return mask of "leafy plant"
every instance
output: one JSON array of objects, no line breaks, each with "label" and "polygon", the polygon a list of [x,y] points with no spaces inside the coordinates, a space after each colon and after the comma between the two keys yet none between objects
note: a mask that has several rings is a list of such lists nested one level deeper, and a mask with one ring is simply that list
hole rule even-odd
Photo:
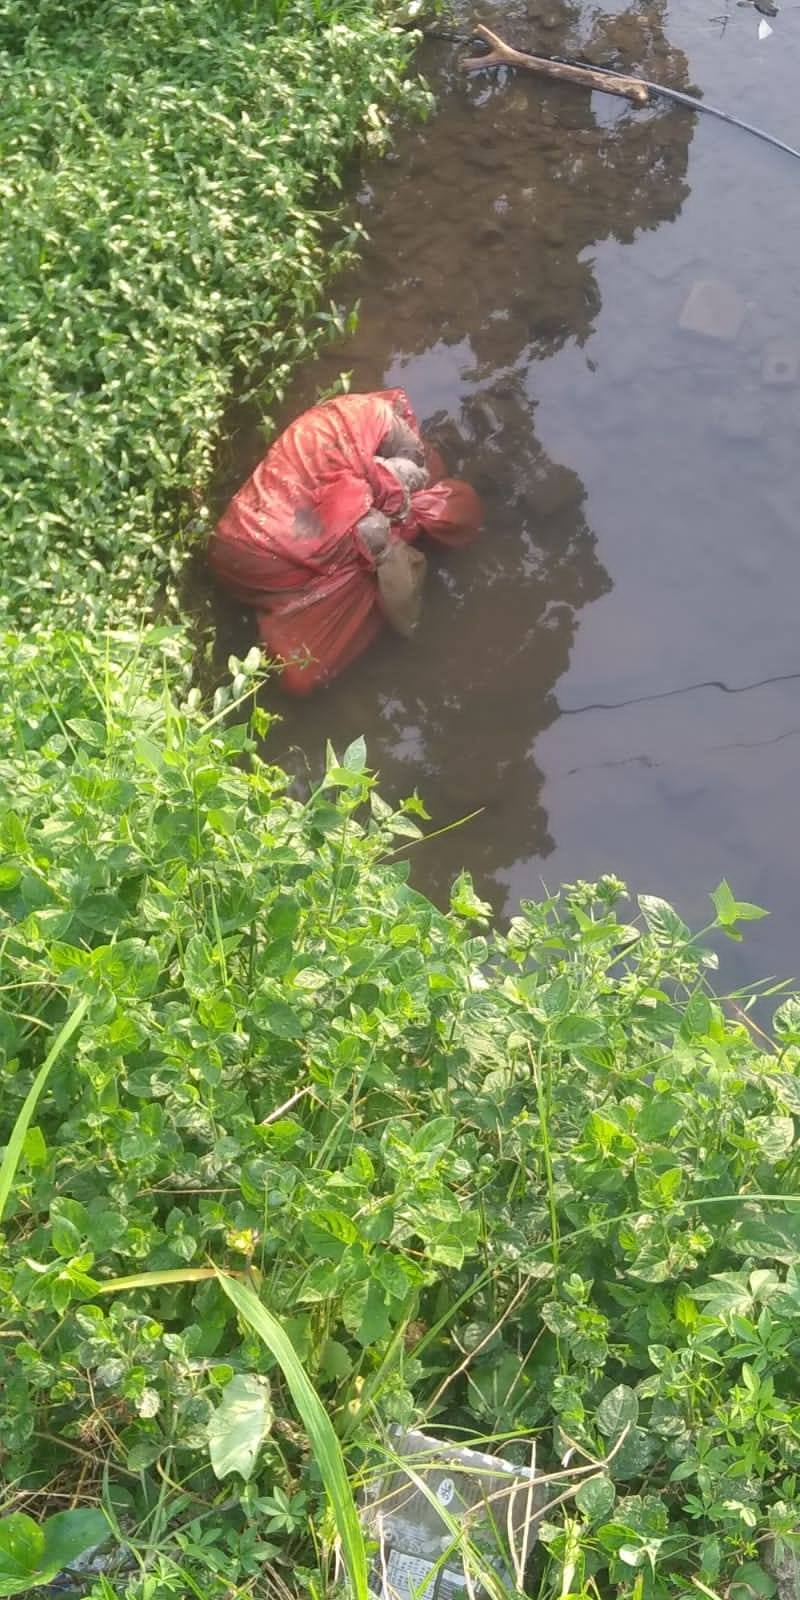
[{"label": "leafy plant", "polygon": [[87,1551],[107,1540],[109,1532],[108,1524],[102,1512],[89,1509],[75,1509],[54,1514],[41,1525],[22,1512],[0,1519],[0,1595],[7,1596],[24,1593],[48,1583]]},{"label": "leafy plant", "polygon": [[269,719],[253,701],[254,663],[236,663],[230,702],[250,703],[250,726],[203,709],[187,681],[182,635],[154,628],[141,635],[6,637],[0,644],[0,1066],[8,1190],[0,1271],[0,1452],[11,1508],[37,1520],[55,1481],[104,1506],[123,1550],[162,1596],[258,1584],[265,1565],[293,1588],[326,1585],[338,1533],[350,1540],[351,1575],[363,1570],[338,1451],[354,1480],[371,1472],[375,1444],[395,1422],[492,1443],[523,1463],[534,1440],[550,1489],[535,1554],[542,1598],[592,1590],[659,1597],[744,1584],[769,1597],[773,1556],[798,1547],[800,1248],[798,1149],[800,1006],[785,999],[775,1014],[774,1046],[740,1000],[714,996],[712,940],[755,913],[721,887],[712,925],[696,937],[666,903],[645,895],[626,917],[623,885],[610,877],[522,907],[505,932],[491,931],[488,910],[463,874],[444,913],[411,889],[397,843],[419,837],[418,802],[391,809],[376,793],[362,740],[337,756],[305,803],[256,751]]},{"label": "leafy plant", "polygon": [[1,606],[14,617],[76,619],[89,626],[100,616],[150,604],[153,586],[179,559],[176,535],[198,539],[205,529],[208,482],[224,410],[234,389],[253,391],[265,416],[282,396],[289,371],[344,320],[336,305],[321,306],[321,286],[351,257],[360,233],[342,219],[338,204],[342,167],[357,146],[386,144],[390,112],[424,110],[428,93],[405,75],[413,40],[392,25],[392,8],[357,0],[194,0],[85,0],[77,7],[60,0],[7,0],[0,9],[0,142],[3,152],[0,294],[4,309],[0,351],[0,395],[6,435],[0,493],[4,548]]}]

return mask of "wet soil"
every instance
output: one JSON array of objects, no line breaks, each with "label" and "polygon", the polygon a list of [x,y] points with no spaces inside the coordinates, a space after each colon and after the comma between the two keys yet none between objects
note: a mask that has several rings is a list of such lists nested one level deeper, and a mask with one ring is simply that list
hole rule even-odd
[{"label": "wet soil", "polygon": [[[439,97],[435,117],[400,136],[394,155],[361,174],[354,211],[370,235],[359,268],[335,287],[340,302],[361,301],[358,333],[303,372],[286,401],[288,418],[348,369],[354,390],[402,384],[454,471],[471,479],[486,503],[486,534],[470,551],[433,554],[422,624],[412,643],[386,636],[341,681],[315,700],[292,705],[271,694],[285,721],[270,735],[270,754],[303,776],[319,770],[327,737],[340,747],[362,732],[388,799],[419,789],[437,828],[477,809],[479,818],[412,852],[414,881],[441,902],[463,864],[502,916],[546,885],[614,870],[637,889],[671,897],[689,919],[705,920],[705,894],[725,875],[738,895],[772,908],[728,967],[733,978],[799,973],[800,866],[796,824],[800,744],[800,453],[800,164],[733,129],[670,105],[633,113],[624,102],[501,72],[463,80],[454,43],[426,44],[421,61]],[[516,0],[473,12],[525,49],[593,55],[704,96],[796,144],[800,9],[783,9],[762,41],[755,7],[717,0],[631,6],[623,11]],[[257,430],[240,429],[222,472],[232,489],[264,450]],[[243,653],[254,637],[248,619],[225,612],[225,643]]]}]

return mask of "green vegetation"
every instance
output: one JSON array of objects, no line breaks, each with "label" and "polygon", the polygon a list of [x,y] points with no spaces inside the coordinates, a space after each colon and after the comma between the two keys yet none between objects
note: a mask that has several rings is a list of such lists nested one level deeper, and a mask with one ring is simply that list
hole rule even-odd
[{"label": "green vegetation", "polygon": [[289,371],[342,316],[335,306],[320,311],[321,285],[349,254],[358,235],[337,219],[335,205],[343,164],[358,144],[384,145],[388,111],[425,107],[426,94],[404,76],[410,38],[388,25],[390,10],[354,0],[79,0],[3,0],[0,4],[0,134],[3,225],[0,231],[0,395],[5,433],[0,498],[3,533],[3,596],[12,615],[88,620],[150,596],[191,516],[202,530],[206,489],[223,410],[236,384],[260,382],[257,400],[266,411],[280,396]]},{"label": "green vegetation", "polygon": [[[117,1579],[136,1596],[268,1594],[329,1585],[334,1527],[349,1527],[336,1449],[315,1401],[320,1395],[356,1480],[391,1421],[504,1438],[507,1455],[524,1461],[533,1435],[543,1469],[576,1452],[546,1514],[535,1562],[540,1593],[675,1595],[710,1591],[741,1600],[774,1592],[765,1559],[768,1534],[797,1538],[800,1435],[797,1389],[800,1241],[795,1117],[800,1111],[800,1004],[787,1000],[777,1012],[775,1048],[706,987],[713,958],[664,902],[643,898],[633,924],[617,917],[623,886],[610,879],[522,909],[505,934],[489,931],[487,910],[462,876],[444,915],[414,891],[395,852],[417,837],[416,804],[392,810],[378,798],[360,741],[337,759],[305,804],[255,752],[266,714],[231,728],[185,688],[183,639],[167,630],[79,645],[68,635],[2,644],[0,876],[4,1175],[13,1169],[3,1225],[0,1440],[8,1510],[39,1516],[55,1486],[100,1506],[146,1578]],[[720,888],[714,925],[730,932],[756,912]],[[256,660],[233,664],[237,698],[251,695]],[[31,1114],[15,1145],[12,1131],[27,1098]]]},{"label": "green vegetation", "polygon": [[[800,1188],[800,1002],[779,1006],[772,1040],[708,986],[715,959],[664,902],[643,897],[627,922],[623,885],[609,878],[524,907],[501,934],[464,873],[444,914],[410,888],[406,856],[420,837],[418,800],[390,808],[377,793],[362,740],[336,756],[305,803],[256,751],[270,720],[254,700],[261,660],[254,650],[207,708],[192,681],[189,641],[180,629],[123,630],[130,606],[148,600],[191,516],[200,526],[223,405],[244,377],[268,412],[293,366],[341,315],[319,310],[321,280],[354,245],[331,202],[350,151],[385,141],[387,109],[422,107],[426,95],[404,77],[409,43],[367,0],[39,0],[0,0],[2,191],[0,394],[15,457],[4,454],[0,744],[0,1596],[31,1592],[104,1540],[111,1566],[77,1586],[94,1600],[275,1600],[366,1592],[366,1555],[352,1496],[391,1456],[390,1425],[420,1423],[527,1461],[533,1440],[547,1498],[528,1584],[543,1600],[771,1599],[775,1558],[800,1548]],[[712,928],[730,935],[758,912],[719,886]],[[462,1543],[469,1573],[498,1600],[516,1567],[492,1574],[484,1550]]]}]

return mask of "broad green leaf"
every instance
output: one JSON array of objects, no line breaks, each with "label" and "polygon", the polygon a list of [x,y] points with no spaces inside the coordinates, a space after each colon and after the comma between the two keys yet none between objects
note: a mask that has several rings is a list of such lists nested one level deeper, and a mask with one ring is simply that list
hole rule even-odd
[{"label": "broad green leaf", "polygon": [[162,750],[153,740],[142,735],[135,740],[135,752],[138,762],[160,775],[167,771]]},{"label": "broad green leaf", "polygon": [[302,1219],[302,1233],[315,1255],[321,1256],[333,1261],[340,1261],[346,1247],[356,1244],[359,1238],[359,1229],[350,1217],[334,1208],[329,1207],[308,1212]]},{"label": "broad green leaf", "polygon": [[680,1191],[684,1180],[684,1173],[681,1167],[673,1167],[659,1174],[654,1181],[654,1185],[659,1201],[667,1205],[676,1198]]},{"label": "broad green leaf", "polygon": [[711,1025],[713,1014],[711,1004],[707,996],[698,990],[690,999],[685,1009],[681,1029],[681,1035],[688,1039],[705,1036],[708,1032]]},{"label": "broad green leaf", "polygon": [[365,738],[360,736],[348,746],[343,755],[341,764],[344,769],[354,773],[362,774],[366,766],[367,754]]},{"label": "broad green leaf", "polygon": [[326,773],[322,781],[322,788],[343,788],[348,789],[361,788],[364,781],[363,774],[343,766],[330,768]]},{"label": "broad green leaf", "polygon": [[678,1100],[667,1094],[655,1094],[645,1099],[641,1110],[636,1114],[635,1131],[644,1141],[661,1141],[671,1130],[677,1126],[682,1115],[682,1107]]},{"label": "broad green leaf", "polygon": [[105,724],[89,718],[78,716],[68,720],[67,725],[77,736],[80,741],[94,747],[101,746],[106,742],[106,729]]},{"label": "broad green leaf", "polygon": [[41,1130],[37,1125],[29,1128],[24,1140],[23,1151],[25,1158],[32,1169],[40,1168],[46,1164],[47,1156],[47,1146]]},{"label": "broad green leaf", "polygon": [[78,1508],[57,1513],[44,1522],[44,1564],[53,1576],[72,1565],[85,1552],[105,1542],[109,1537],[110,1529],[105,1514],[99,1509]]},{"label": "broad green leaf", "polygon": [[622,1544],[617,1553],[619,1559],[628,1566],[635,1568],[641,1567],[647,1559],[647,1550],[644,1544],[633,1545],[629,1544]]},{"label": "broad green leaf", "polygon": [[0,1520],[0,1593],[6,1595],[21,1593],[23,1589],[31,1586],[32,1575],[40,1569],[44,1552],[44,1535],[40,1526],[29,1516],[23,1513],[13,1513]]},{"label": "broad green leaf", "polygon": [[649,930],[660,944],[669,945],[683,945],[691,942],[691,932],[669,903],[659,897],[648,895],[640,895],[638,899],[639,906]]},{"label": "broad green leaf", "polygon": [[261,1013],[261,1019],[266,1027],[280,1038],[293,1039],[301,1037],[304,1031],[303,1023],[295,1010],[285,1002],[278,1000],[270,1002]]},{"label": "broad green leaf", "polygon": [[732,1227],[729,1233],[730,1246],[738,1257],[751,1256],[761,1260],[771,1260],[789,1264],[800,1262],[800,1211],[788,1214],[777,1212],[771,1214],[749,1215]]},{"label": "broad green leaf", "polygon": [[773,1023],[775,1031],[782,1040],[786,1043],[800,1042],[800,998],[792,996],[781,1004],[775,1012]]},{"label": "broad green leaf", "polygon": [[109,1525],[103,1512],[95,1509],[74,1509],[55,1514],[40,1524],[24,1513],[15,1513],[0,1520],[0,1596],[12,1596],[51,1582],[61,1571],[70,1566],[86,1551],[105,1542],[109,1535]]},{"label": "broad green leaf", "polygon": [[636,1393],[629,1387],[621,1383],[606,1394],[598,1407],[595,1420],[599,1431],[607,1438],[615,1442],[626,1426],[633,1426],[637,1421],[639,1413],[639,1406]]},{"label": "broad green leaf", "polygon": [[258,1377],[248,1374],[238,1374],[232,1378],[223,1391],[222,1397],[208,1424],[208,1439],[210,1459],[216,1476],[220,1480],[235,1472],[247,1481],[252,1474],[260,1446],[272,1424],[273,1414],[266,1385]]},{"label": "broad green leaf", "polygon": [[723,927],[735,925],[737,918],[736,900],[726,880],[723,879],[710,897],[717,913],[717,921]]},{"label": "broad green leaf", "polygon": [[590,1522],[595,1523],[607,1517],[614,1505],[616,1498],[616,1490],[610,1479],[604,1476],[588,1478],[580,1487],[575,1497],[575,1502],[579,1510]]},{"label": "broad green leaf", "polygon": [[634,1426],[626,1435],[619,1449],[609,1464],[609,1469],[615,1480],[629,1482],[640,1478],[663,1447],[662,1441],[640,1427]]},{"label": "broad green leaf", "polygon": [[455,1130],[455,1118],[440,1115],[424,1122],[411,1139],[411,1148],[415,1154],[440,1155],[451,1146]]},{"label": "broad green leaf", "polygon": [[538,1007],[545,1012],[547,1016],[553,1018],[562,1015],[567,1009],[570,1003],[572,993],[572,989],[568,979],[562,975],[548,985],[539,988],[531,994],[531,999],[535,1001]]},{"label": "broad green leaf", "polygon": [[342,1297],[341,1308],[342,1322],[364,1348],[390,1337],[392,1330],[385,1295],[379,1283],[371,1277],[365,1277],[347,1287]]},{"label": "broad green leaf", "polygon": [[759,1562],[749,1561],[738,1565],[730,1589],[731,1600],[769,1600],[776,1594],[778,1587],[774,1577]]},{"label": "broad green leaf", "polygon": [[352,1358],[346,1347],[340,1342],[334,1339],[327,1339],[323,1348],[320,1360],[320,1370],[326,1377],[336,1380],[341,1380],[349,1376],[352,1370],[353,1364]]},{"label": "broad green leaf", "polygon": [[721,1562],[721,1550],[719,1538],[715,1535],[710,1535],[702,1539],[699,1550],[701,1572],[713,1581],[715,1581],[719,1573]]},{"label": "broad green leaf", "polygon": [[690,1291],[693,1297],[703,1303],[706,1315],[718,1316],[736,1313],[743,1314],[748,1311],[752,1303],[752,1294],[747,1277],[743,1274],[724,1273],[713,1275],[707,1284],[694,1288]]},{"label": "broad green leaf", "polygon": [[755,1139],[765,1160],[770,1163],[774,1163],[786,1156],[793,1147],[795,1135],[794,1123],[792,1117],[778,1116],[759,1116],[751,1119],[748,1125],[748,1134]]},{"label": "broad green leaf", "polygon": [[592,1043],[604,1037],[606,1032],[605,1026],[597,1019],[572,1013],[559,1019],[554,1028],[552,1036],[556,1045],[575,1045]]}]

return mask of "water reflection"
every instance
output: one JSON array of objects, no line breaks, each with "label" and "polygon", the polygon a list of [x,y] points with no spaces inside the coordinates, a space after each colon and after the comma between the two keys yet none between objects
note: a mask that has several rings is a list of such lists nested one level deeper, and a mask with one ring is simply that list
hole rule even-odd
[{"label": "water reflection", "polygon": [[[361,266],[341,289],[342,298],[361,300],[360,332],[302,374],[287,400],[287,416],[305,408],[346,364],[355,390],[402,383],[454,471],[468,476],[485,499],[487,534],[473,550],[434,557],[426,609],[419,635],[410,645],[385,637],[343,680],[313,702],[281,706],[286,721],[270,738],[270,754],[300,771],[318,769],[327,736],[340,746],[363,731],[389,796],[419,787],[438,827],[481,807],[481,818],[415,853],[415,881],[439,898],[465,859],[501,905],[504,892],[496,877],[521,857],[546,856],[552,847],[534,752],[536,737],[556,716],[553,689],[568,665],[581,610],[611,587],[585,515],[585,487],[568,463],[551,460],[536,437],[536,363],[587,340],[601,305],[590,248],[608,237],[624,242],[677,216],[683,202],[693,118],[666,108],[630,115],[624,104],[535,80],[460,79],[454,50],[432,47],[426,65],[445,76],[438,112],[426,128],[405,133],[392,160],[369,173],[363,219],[371,235]],[[623,50],[626,64],[680,87],[686,83],[686,60],[667,45],[661,7],[633,8],[581,31],[578,9],[533,7],[525,17],[503,9],[515,43],[552,52],[582,50],[597,60]],[[257,434],[241,430],[225,473],[225,491],[244,477],[264,448]],[[241,620],[228,612],[225,646],[243,649]]]}]

